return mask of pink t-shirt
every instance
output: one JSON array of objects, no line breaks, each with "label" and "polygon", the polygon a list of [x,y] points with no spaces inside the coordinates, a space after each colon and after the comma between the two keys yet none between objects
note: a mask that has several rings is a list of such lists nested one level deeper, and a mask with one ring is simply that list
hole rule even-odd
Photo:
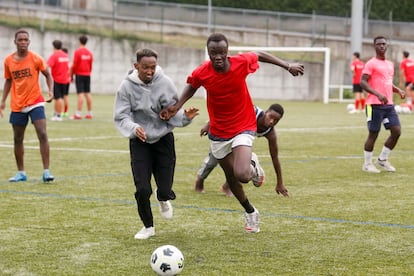
[{"label": "pink t-shirt", "polygon": [[230,70],[224,73],[219,73],[214,70],[210,60],[204,63],[193,71],[191,75],[187,77],[187,83],[191,84],[192,87],[196,89],[203,85],[207,92],[207,105],[210,121],[210,133],[217,137],[228,139],[233,137],[245,131],[251,131],[256,132],[256,118],[253,103],[248,90],[246,82],[246,77],[251,73],[255,72],[259,67],[257,54],[252,52],[229,56],[230,66]]},{"label": "pink t-shirt", "polygon": [[[386,96],[388,103],[386,104],[393,104],[393,84],[394,66],[392,62],[388,60],[383,60],[373,57],[366,63],[364,68],[361,74],[366,74],[370,76],[370,78],[368,82],[371,87],[378,92]],[[378,97],[370,93],[367,94],[366,104],[382,104]]]}]

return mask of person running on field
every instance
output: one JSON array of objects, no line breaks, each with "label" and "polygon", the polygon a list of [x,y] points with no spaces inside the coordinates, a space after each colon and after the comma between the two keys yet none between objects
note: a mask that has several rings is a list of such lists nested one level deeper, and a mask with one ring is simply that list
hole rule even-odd
[{"label": "person running on field", "polygon": [[255,72],[259,67],[258,61],[273,64],[284,68],[295,76],[303,74],[305,66],[297,63],[291,64],[262,51],[243,53],[228,57],[228,49],[229,45],[226,36],[220,33],[213,33],[208,37],[206,45],[210,60],[205,62],[193,71],[187,79],[187,84],[177,104],[166,108],[159,114],[162,119],[167,120],[179,110],[186,101],[190,99],[202,85],[206,90],[207,96],[207,107],[210,121],[209,134],[212,155],[217,159],[224,172],[231,191],[245,210],[245,230],[249,233],[256,233],[260,231],[260,216],[258,211],[249,201],[244,191],[242,183],[248,183],[251,179],[255,186],[262,186],[264,179],[264,172],[260,165],[257,157],[252,151],[253,142],[257,130],[255,113],[253,103],[248,90],[246,79],[248,75]]},{"label": "person running on field", "polygon": [[[255,107],[257,126],[257,130],[256,137],[265,137],[268,141],[269,152],[271,157],[273,166],[276,174],[277,182],[275,188],[276,193],[284,196],[288,196],[288,192],[283,183],[282,172],[280,162],[278,156],[278,146],[276,132],[274,126],[282,119],[284,112],[283,107],[279,104],[276,103],[269,106],[269,108],[265,111],[256,106]],[[203,193],[204,191],[204,181],[215,167],[217,166],[218,160],[212,155],[210,150],[208,156],[204,159],[203,163],[198,171],[195,184],[195,191]],[[233,195],[227,182],[226,182],[220,187],[227,197]],[[208,135],[209,124],[208,122],[200,131],[200,136]]]},{"label": "person running on field", "polygon": [[45,76],[47,84],[49,90],[48,101],[53,100],[53,80],[51,75],[43,58],[29,49],[30,41],[29,33],[23,29],[19,29],[15,34],[14,41],[17,51],[7,56],[4,61],[4,75],[5,81],[0,106],[0,118],[3,117],[7,98],[11,91],[11,101],[10,99],[11,112],[9,122],[12,124],[14,137],[14,153],[18,171],[14,176],[9,179],[9,182],[16,182],[27,181],[27,177],[24,164],[24,142],[25,131],[28,124],[29,118],[34,126],[39,142],[43,167],[42,182],[49,182],[55,180],[51,174],[49,168],[50,159],[49,154],[50,148],[46,129],[45,100],[42,94],[39,82],[39,71]]},{"label": "person running on field", "polygon": [[136,56],[135,70],[131,71],[121,84],[116,94],[114,108],[114,119],[115,125],[121,134],[129,138],[131,166],[134,182],[136,189],[135,196],[139,217],[145,226],[135,234],[134,239],[146,239],[155,235],[154,221],[150,201],[150,197],[152,193],[151,180],[152,175],[157,186],[156,197],[159,203],[161,216],[169,220],[174,215],[170,201],[177,197],[172,189],[176,160],[175,145],[173,131],[175,127],[187,126],[198,113],[198,109],[193,107],[179,112],[167,123],[161,120],[158,115],[162,107],[176,103],[178,99],[177,90],[171,79],[165,75],[161,67],[157,65],[158,54],[153,49],[142,49],[137,51]]}]

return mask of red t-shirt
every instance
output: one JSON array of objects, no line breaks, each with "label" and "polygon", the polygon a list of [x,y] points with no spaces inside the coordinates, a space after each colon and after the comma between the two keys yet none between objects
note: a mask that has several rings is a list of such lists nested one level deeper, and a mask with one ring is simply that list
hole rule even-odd
[{"label": "red t-shirt", "polygon": [[207,61],[193,71],[191,75],[187,77],[187,83],[197,90],[201,85],[206,89],[207,99],[207,105],[210,121],[210,133],[217,137],[227,139],[231,138],[245,131],[252,131],[256,132],[256,118],[253,103],[248,90],[246,82],[246,77],[251,73],[255,72],[259,67],[257,54],[251,52],[228,57],[230,64],[230,68],[227,72],[223,73],[216,72],[212,66],[211,61]]},{"label": "red t-shirt", "polygon": [[47,62],[51,69],[51,73],[53,78],[56,83],[65,84],[69,83],[70,82],[69,73],[69,55],[61,50],[57,50],[50,56]]},{"label": "red t-shirt", "polygon": [[364,62],[358,59],[354,59],[356,60],[353,60],[350,66],[352,71],[353,71],[353,78],[352,83],[355,84],[360,84],[361,81],[362,71],[364,67]]},{"label": "red t-shirt", "polygon": [[39,72],[46,70],[46,64],[41,56],[29,50],[27,55],[24,59],[17,61],[14,57],[15,53],[9,55],[5,58],[4,65],[4,78],[12,80],[10,105],[13,112],[19,112],[24,108],[44,101],[39,83]]},{"label": "red t-shirt", "polygon": [[405,82],[414,82],[414,61],[408,58],[405,58],[400,64],[400,70],[402,70],[404,72]]},{"label": "red t-shirt", "polygon": [[93,55],[92,52],[85,47],[81,47],[77,49],[76,49],[74,53],[74,58],[72,67],[73,69],[73,73],[77,75],[87,76],[91,75],[93,59]]}]

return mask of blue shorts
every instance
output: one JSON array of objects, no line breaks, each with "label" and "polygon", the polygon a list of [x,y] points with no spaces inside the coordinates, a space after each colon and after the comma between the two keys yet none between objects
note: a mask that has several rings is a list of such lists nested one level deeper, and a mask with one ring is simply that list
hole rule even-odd
[{"label": "blue shorts", "polygon": [[44,119],[46,118],[44,106],[38,106],[26,113],[20,112],[11,112],[10,118],[9,121],[12,125],[26,126],[28,124],[29,116],[30,118],[32,123],[37,120]]},{"label": "blue shorts", "polygon": [[384,124],[385,129],[389,129],[393,126],[400,126],[400,123],[398,115],[395,110],[394,105],[366,105],[366,113],[368,130],[372,132],[379,132],[381,128],[381,124]]}]

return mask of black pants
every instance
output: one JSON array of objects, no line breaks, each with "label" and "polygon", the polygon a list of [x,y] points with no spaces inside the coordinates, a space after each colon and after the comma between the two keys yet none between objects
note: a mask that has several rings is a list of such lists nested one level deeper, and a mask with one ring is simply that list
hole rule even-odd
[{"label": "black pants", "polygon": [[143,142],[138,139],[130,139],[130,151],[131,165],[134,181],[136,188],[135,197],[137,204],[138,213],[145,227],[153,227],[153,216],[150,203],[150,197],[152,193],[151,178],[153,175],[157,188],[157,199],[160,201],[172,200],[176,197],[172,189],[173,180],[176,161],[174,138],[173,133],[169,133],[161,138],[158,142],[151,144]]}]

